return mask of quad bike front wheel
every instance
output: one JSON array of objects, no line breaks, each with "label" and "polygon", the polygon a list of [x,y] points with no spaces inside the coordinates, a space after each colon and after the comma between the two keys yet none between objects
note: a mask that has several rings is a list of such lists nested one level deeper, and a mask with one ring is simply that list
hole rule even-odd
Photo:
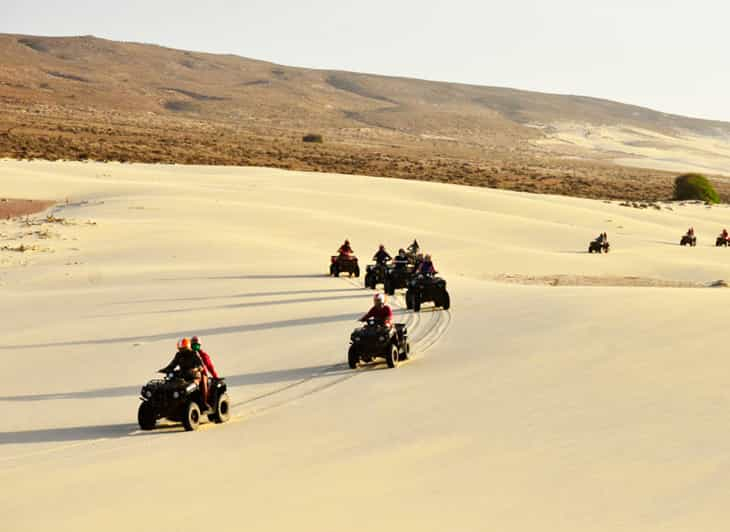
[{"label": "quad bike front wheel", "polygon": [[148,402],[144,401],[140,404],[138,411],[138,421],[139,425],[142,430],[153,430],[155,427],[157,418],[155,410]]},{"label": "quad bike front wheel", "polygon": [[397,345],[391,345],[389,350],[386,354],[386,363],[389,368],[394,368],[398,366],[399,358],[399,351]]},{"label": "quad bike front wheel", "polygon": [[200,423],[201,415],[200,409],[197,403],[193,401],[190,401],[185,409],[183,420],[183,425],[186,431],[193,431],[198,429]]},{"label": "quad bike front wheel", "polygon": [[356,349],[354,345],[349,348],[348,353],[348,364],[351,369],[356,369],[359,361],[359,354]]},{"label": "quad bike front wheel", "polygon": [[448,310],[450,307],[450,296],[448,292],[444,292],[440,300],[440,305],[444,310]]}]

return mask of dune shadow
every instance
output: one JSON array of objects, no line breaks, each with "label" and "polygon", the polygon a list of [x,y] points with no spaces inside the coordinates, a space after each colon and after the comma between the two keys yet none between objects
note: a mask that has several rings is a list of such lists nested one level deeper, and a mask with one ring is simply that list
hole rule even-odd
[{"label": "dune shadow", "polygon": [[226,295],[171,298],[164,298],[128,301],[111,303],[111,305],[124,305],[154,303],[163,303],[193,301],[201,301],[219,299],[241,299],[261,297],[293,296],[298,295],[306,295],[326,293],[335,293],[359,291],[363,289],[355,287],[351,288],[320,289],[312,290],[298,290],[280,291],[258,292],[252,292]]},{"label": "dune shadow", "polygon": [[[95,318],[110,317],[117,317],[135,315],[144,315],[167,314],[181,313],[208,310],[216,310],[239,309],[288,305],[293,304],[323,302],[330,301],[347,300],[363,296],[354,294],[353,295],[300,298],[283,300],[275,300],[246,303],[238,303],[234,304],[180,308],[153,311],[139,312],[130,312],[111,314],[97,314],[89,317]],[[359,289],[354,289],[359,292]]]},{"label": "dune shadow", "polygon": [[[243,373],[224,376],[228,385],[232,387],[282,383],[320,377],[325,375],[330,376],[341,370],[346,369],[346,364],[327,364],[248,373]],[[144,382],[140,382],[139,385],[111,387],[80,391],[63,392],[44,394],[32,394],[8,396],[0,396],[0,402],[30,402],[56,400],[67,400],[94,399],[138,396]]]},{"label": "dune shadow", "polygon": [[126,437],[139,427],[128,423],[120,424],[55,428],[26,430],[10,432],[0,432],[0,445],[17,444],[63,442],[82,441]]},{"label": "dune shadow", "polygon": [[330,276],[325,272],[323,273],[297,274],[260,274],[238,275],[216,276],[187,277],[173,278],[164,278],[154,279],[157,281],[187,281],[210,280],[275,280],[298,279],[302,279],[325,278]]},{"label": "dune shadow", "polygon": [[[238,333],[254,332],[333,323],[351,321],[356,321],[362,313],[348,314],[339,314],[292,319],[259,323],[197,329],[196,334],[203,336],[209,336]],[[0,351],[40,348],[65,347],[92,345],[108,345],[122,343],[149,342],[176,339],[190,334],[190,329],[147,335],[129,336],[89,340],[74,340],[54,342],[19,344],[6,344],[0,345]]]}]

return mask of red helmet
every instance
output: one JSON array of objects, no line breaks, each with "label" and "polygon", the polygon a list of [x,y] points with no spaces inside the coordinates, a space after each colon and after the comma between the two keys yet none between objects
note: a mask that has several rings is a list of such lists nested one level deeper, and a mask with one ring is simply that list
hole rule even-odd
[{"label": "red helmet", "polygon": [[178,343],[177,345],[178,349],[182,350],[183,349],[190,349],[191,347],[191,342],[189,338],[182,338]]}]

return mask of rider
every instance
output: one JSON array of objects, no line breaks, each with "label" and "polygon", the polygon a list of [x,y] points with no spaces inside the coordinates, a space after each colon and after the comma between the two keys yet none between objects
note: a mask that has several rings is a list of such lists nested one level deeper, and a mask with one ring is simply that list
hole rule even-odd
[{"label": "rider", "polygon": [[724,240],[728,240],[729,236],[728,232],[726,228],[724,228],[721,234],[721,236]]},{"label": "rider", "polygon": [[374,294],[374,306],[365,315],[361,317],[359,321],[366,322],[371,318],[374,318],[376,322],[385,326],[390,329],[392,328],[393,314],[391,307],[385,304],[385,296],[380,293]]},{"label": "rider", "polygon": [[[204,364],[200,357],[196,352],[192,350],[190,338],[183,338],[177,344],[178,350],[173,359],[168,365],[159,370],[160,373],[167,373],[172,371],[176,368],[179,368],[184,379],[197,383],[202,389],[203,372]],[[205,392],[203,396],[204,403],[208,400]],[[207,403],[202,406],[208,408]]]},{"label": "rider", "polygon": [[695,232],[694,228],[692,227],[690,227],[687,232],[687,236],[692,237],[694,236]]},{"label": "rider", "polygon": [[408,250],[411,254],[416,254],[420,251],[420,247],[416,239],[414,237],[414,241],[409,245]]},{"label": "rider", "polygon": [[208,373],[215,379],[219,379],[219,376],[208,353],[201,349],[201,344],[199,336],[193,336],[191,339],[191,348],[200,358],[203,365],[201,383],[201,392],[208,403],[210,391],[208,384]]},{"label": "rider", "polygon": [[427,254],[424,260],[420,264],[417,271],[419,274],[428,275],[434,275],[439,272],[437,272],[434,265],[430,254]]},{"label": "rider", "polygon": [[353,254],[353,250],[348,239],[347,238],[338,250],[338,254],[341,256],[348,257]]},{"label": "rider", "polygon": [[386,250],[384,245],[380,244],[378,250],[373,257],[373,260],[379,265],[383,265],[393,258],[390,255]]},{"label": "rider", "polygon": [[405,269],[408,263],[408,257],[405,249],[401,248],[398,252],[398,255],[393,259],[394,265],[396,270],[401,270]]}]

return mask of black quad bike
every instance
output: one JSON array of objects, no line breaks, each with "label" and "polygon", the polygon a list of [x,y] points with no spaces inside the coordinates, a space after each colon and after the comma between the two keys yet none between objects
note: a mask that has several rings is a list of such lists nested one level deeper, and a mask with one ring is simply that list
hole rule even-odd
[{"label": "black quad bike", "polygon": [[338,277],[342,273],[347,273],[351,277],[360,277],[360,269],[357,257],[353,256],[336,255],[331,257],[330,269],[329,271],[331,276]]},{"label": "black quad bike", "polygon": [[364,284],[366,288],[375,289],[378,284],[384,284],[387,274],[387,265],[380,263],[376,264],[366,266],[366,273],[364,279]]},{"label": "black quad bike", "polygon": [[681,246],[688,246],[695,247],[697,243],[697,238],[693,235],[688,235],[686,234],[682,236],[680,243]]},{"label": "black quad bike", "polygon": [[436,276],[419,274],[410,280],[406,294],[406,306],[415,312],[419,312],[423,303],[428,302],[433,302],[435,307],[440,307],[447,311],[450,307],[450,297],[446,287],[446,280]]},{"label": "black quad bike", "polygon": [[142,402],[139,406],[138,413],[138,422],[141,430],[150,430],[154,429],[158,420],[163,418],[182,423],[186,431],[196,430],[205,416],[211,422],[222,423],[230,419],[230,401],[227,391],[227,385],[223,378],[218,379],[208,378],[209,394],[212,407],[208,411],[203,408],[202,395],[198,384],[192,381],[184,379],[181,372],[177,370],[169,373],[162,379],[153,379],[143,386],[140,394]]},{"label": "black quad bike", "polygon": [[371,362],[375,358],[384,358],[389,368],[394,368],[398,366],[399,362],[407,359],[410,352],[407,328],[405,324],[395,324],[393,328],[386,327],[371,317],[365,325],[353,331],[350,338],[350,346],[348,352],[348,364],[351,369],[356,369],[359,362]]},{"label": "black quad bike", "polygon": [[608,241],[594,240],[590,242],[588,250],[589,253],[609,253],[610,245]]},{"label": "black quad bike", "polygon": [[716,247],[725,247],[730,246],[730,238],[726,238],[721,235],[717,237],[716,242]]},{"label": "black quad bike", "polygon": [[387,269],[386,276],[384,282],[384,292],[389,295],[394,295],[396,290],[406,288],[408,287],[408,283],[413,275],[413,268],[409,265],[398,265],[399,267],[394,266]]}]

